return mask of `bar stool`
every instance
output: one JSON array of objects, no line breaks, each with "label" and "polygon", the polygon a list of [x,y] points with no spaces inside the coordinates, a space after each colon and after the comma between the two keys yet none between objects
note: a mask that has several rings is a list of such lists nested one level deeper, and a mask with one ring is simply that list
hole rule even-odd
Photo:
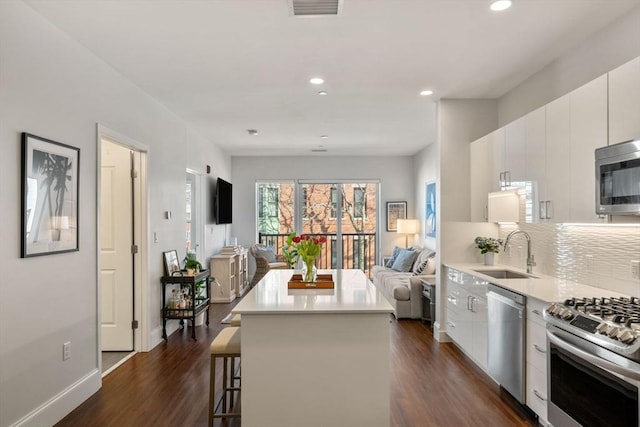
[{"label": "bar stool", "polygon": [[231,318],[230,323],[230,325],[233,327],[237,327],[241,326],[241,314],[236,314]]},{"label": "bar stool", "polygon": [[[241,336],[239,327],[227,327],[222,330],[212,342],[210,346],[211,358],[210,381],[209,412],[209,426],[212,427],[214,418],[240,417],[240,412],[232,412],[234,405],[234,391],[240,393],[240,385],[236,386],[236,380],[239,382],[240,378],[236,373],[235,358],[241,357]],[[223,364],[222,395],[216,403],[215,398],[215,384],[216,362],[216,358],[223,358]],[[218,412],[222,403],[222,410]],[[229,393],[229,399],[226,398]]]}]

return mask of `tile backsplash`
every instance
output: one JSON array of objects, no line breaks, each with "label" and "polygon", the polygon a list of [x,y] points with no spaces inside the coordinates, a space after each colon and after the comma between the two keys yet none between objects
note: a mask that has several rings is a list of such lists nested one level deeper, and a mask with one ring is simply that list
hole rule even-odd
[{"label": "tile backsplash", "polygon": [[[509,232],[519,229],[525,231],[531,236],[532,250],[537,264],[532,271],[552,276],[618,292],[629,295],[640,297],[640,280],[632,277],[631,261],[640,261],[640,225],[538,224],[500,225],[500,238],[505,239]],[[513,237],[508,252],[501,252],[497,262],[522,269],[526,268],[526,239],[520,234]]]}]

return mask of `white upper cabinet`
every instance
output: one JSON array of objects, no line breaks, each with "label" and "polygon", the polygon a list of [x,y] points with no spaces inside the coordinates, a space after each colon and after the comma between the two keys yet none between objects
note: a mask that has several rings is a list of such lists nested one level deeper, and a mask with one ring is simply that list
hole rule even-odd
[{"label": "white upper cabinet", "polygon": [[609,145],[634,139],[640,138],[640,57],[639,57],[615,69],[609,73]]},{"label": "white upper cabinet", "polygon": [[528,114],[524,117],[525,135],[525,173],[524,180],[531,183],[531,212],[526,213],[525,218],[527,222],[537,222],[546,221],[545,217],[540,218],[539,210],[540,202],[544,203],[544,200],[548,200],[547,193],[546,158],[546,108],[542,107]]},{"label": "white upper cabinet", "polygon": [[571,222],[599,222],[600,220],[595,208],[596,186],[595,181],[595,149],[607,145],[607,75],[604,75],[571,92],[571,154],[570,159],[571,179],[570,183],[571,217]]},{"label": "white upper cabinet", "polygon": [[487,222],[487,211],[488,193],[498,190],[500,186],[499,181],[499,176],[503,166],[504,146],[504,129],[501,128],[487,135],[472,143],[470,147],[470,164],[471,222]]},{"label": "white upper cabinet", "polygon": [[503,185],[508,188],[515,182],[521,182],[526,180],[526,125],[525,127],[526,116],[512,122],[505,126],[505,141],[503,170]]},{"label": "white upper cabinet", "polygon": [[489,192],[503,189],[507,186],[524,182],[531,185],[530,202],[524,219],[528,222],[551,222],[555,223],[572,222],[586,223],[603,222],[604,218],[595,213],[596,186],[595,179],[595,158],[594,153],[597,148],[633,139],[640,138],[640,58],[637,58],[532,112],[471,144],[471,221],[486,221],[486,203]]},{"label": "white upper cabinet", "polygon": [[545,173],[546,177],[544,193],[541,193],[538,202],[537,222],[570,222],[570,197],[571,189],[569,185],[570,180],[571,134],[571,94],[562,97],[546,105],[546,134]]}]

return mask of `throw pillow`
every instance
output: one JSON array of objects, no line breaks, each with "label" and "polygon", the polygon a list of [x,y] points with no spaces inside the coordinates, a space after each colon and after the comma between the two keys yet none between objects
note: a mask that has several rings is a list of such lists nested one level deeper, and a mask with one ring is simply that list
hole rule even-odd
[{"label": "throw pillow", "polygon": [[421,274],[426,275],[431,275],[435,274],[436,269],[436,265],[435,256],[433,256],[428,259],[425,267]]},{"label": "throw pillow", "polygon": [[399,252],[403,249],[396,246],[395,246],[392,252],[392,254],[385,265],[385,267],[390,268],[392,268],[395,261],[399,253]]},{"label": "throw pillow", "polygon": [[427,250],[423,250],[421,251],[417,251],[418,253],[412,267],[412,272],[415,274],[419,274],[422,270],[425,263],[427,259],[429,254]]},{"label": "throw pillow", "polygon": [[415,275],[424,274],[423,271],[427,265],[429,259],[435,257],[435,252],[428,249],[426,249],[419,253],[416,259],[412,270]]},{"label": "throw pillow", "polygon": [[417,255],[417,253],[413,251],[405,249],[401,249],[399,253],[394,262],[391,268],[396,271],[403,272],[407,272],[411,271],[411,268]]},{"label": "throw pillow", "polygon": [[264,247],[256,247],[255,249],[256,255],[262,257],[266,258],[268,263],[276,262],[276,257],[274,249],[271,247],[262,246]]}]

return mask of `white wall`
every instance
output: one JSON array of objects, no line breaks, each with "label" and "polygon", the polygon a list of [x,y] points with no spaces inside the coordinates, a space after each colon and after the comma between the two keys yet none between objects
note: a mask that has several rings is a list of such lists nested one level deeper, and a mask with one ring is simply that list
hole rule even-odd
[{"label": "white wall", "polygon": [[535,74],[499,99],[498,107],[500,127],[530,112],[571,91],[640,55],[640,7],[636,7],[629,13],[620,18]]},{"label": "white wall", "polygon": [[[385,232],[386,209],[386,201],[407,201],[409,214],[415,211],[414,193],[415,195],[411,157],[344,157],[311,156],[307,157],[232,157],[232,172],[234,216],[231,234],[238,237],[238,243],[246,247],[256,242],[257,238],[255,200],[255,185],[258,180],[286,180],[303,179],[344,180],[375,179],[380,180],[379,217],[381,233],[380,244],[382,254],[390,254],[394,245],[404,246],[404,237],[394,232]],[[255,260],[249,259],[250,275],[255,271]]]},{"label": "white wall", "polygon": [[[4,182],[0,189],[0,216],[4,228],[0,245],[0,266],[4,274],[0,284],[0,426],[9,426],[21,421],[26,425],[42,426],[53,424],[97,390],[101,382],[98,368],[97,219],[97,156],[96,123],[101,124],[149,147],[149,230],[158,233],[159,243],[150,242],[148,291],[150,298],[147,309],[154,346],[159,336],[161,253],[172,248],[184,253],[185,169],[189,167],[203,171],[207,162],[222,175],[230,175],[231,160],[169,111],[84,48],[42,18],[22,2],[4,1],[0,3],[0,139],[3,149],[0,164]],[[27,132],[80,148],[79,252],[20,259],[20,132]],[[62,343],[71,341],[71,359],[62,362]],[[172,220],[165,220],[162,213],[169,209],[175,214]],[[208,253],[212,253],[216,243],[208,240]]]},{"label": "white wall", "polygon": [[[487,133],[497,125],[497,109],[495,100],[454,100],[446,99],[440,101],[438,108],[438,133],[437,146],[432,154],[429,150],[424,154],[426,170],[433,162],[432,157],[436,155],[436,209],[438,217],[436,231],[436,294],[437,306],[434,327],[434,336],[439,340],[445,340],[444,327],[446,300],[444,296],[445,287],[441,269],[443,263],[455,261],[462,262],[470,260],[471,253],[468,249],[477,235],[497,235],[498,229],[494,224],[470,224],[470,188],[469,147],[470,142]],[[416,165],[416,171],[421,169]]]}]

